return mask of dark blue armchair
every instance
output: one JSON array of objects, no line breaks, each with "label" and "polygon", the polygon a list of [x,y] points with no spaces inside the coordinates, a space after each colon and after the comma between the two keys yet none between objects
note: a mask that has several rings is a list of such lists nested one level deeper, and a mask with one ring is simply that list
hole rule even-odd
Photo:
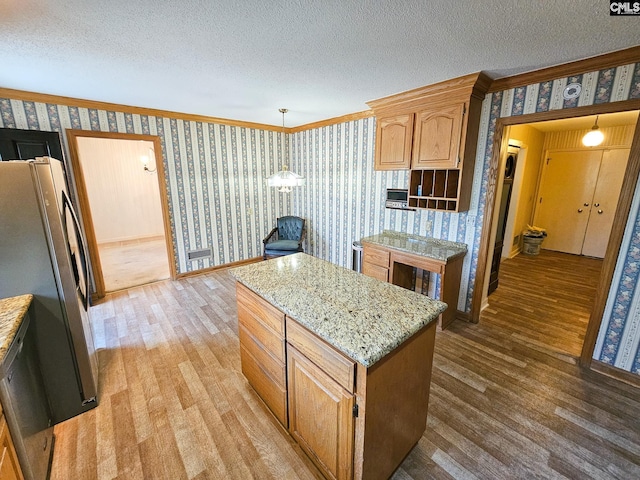
[{"label": "dark blue armchair", "polygon": [[294,216],[285,216],[277,219],[277,225],[263,241],[264,247],[264,259],[281,256],[303,251],[302,245],[305,235],[305,219]]}]

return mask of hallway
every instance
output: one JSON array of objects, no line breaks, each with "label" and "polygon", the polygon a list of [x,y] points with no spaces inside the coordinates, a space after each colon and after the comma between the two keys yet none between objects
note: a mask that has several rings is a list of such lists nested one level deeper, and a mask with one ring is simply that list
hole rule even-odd
[{"label": "hallway", "polygon": [[580,356],[585,334],[591,311],[602,265],[602,259],[573,255],[542,249],[539,256],[530,256],[521,254],[511,259],[506,259],[501,263],[498,289],[489,298],[489,307],[482,312],[481,324],[490,324],[508,331],[512,338],[523,340],[544,350],[565,353],[575,357]]}]

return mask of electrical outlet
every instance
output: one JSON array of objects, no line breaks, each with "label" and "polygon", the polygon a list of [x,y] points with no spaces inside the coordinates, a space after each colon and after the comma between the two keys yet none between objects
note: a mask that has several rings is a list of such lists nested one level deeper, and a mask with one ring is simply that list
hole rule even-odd
[{"label": "electrical outlet", "polygon": [[471,226],[475,225],[476,217],[475,215],[467,215],[466,222],[467,226]]}]

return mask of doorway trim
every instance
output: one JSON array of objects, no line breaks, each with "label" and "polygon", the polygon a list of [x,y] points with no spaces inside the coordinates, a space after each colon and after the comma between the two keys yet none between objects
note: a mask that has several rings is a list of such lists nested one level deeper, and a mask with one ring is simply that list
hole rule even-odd
[{"label": "doorway trim", "polygon": [[75,184],[90,258],[96,298],[103,298],[106,293],[103,274],[89,201],[83,172],[79,157],[78,137],[87,137],[120,140],[148,141],[153,142],[156,168],[161,203],[166,246],[171,280],[176,280],[176,266],[175,259],[172,254],[174,250],[173,238],[169,212],[169,206],[162,153],[162,145],[159,137],[151,135],[66,129],[66,133]]},{"label": "doorway trim", "polygon": [[[537,122],[635,110],[640,110],[640,98],[610,103],[498,118],[496,124],[493,142],[493,148],[489,171],[489,182],[484,212],[485,221],[482,228],[472,303],[471,320],[477,324],[480,318],[483,286],[486,280],[486,269],[489,256],[490,238],[494,217],[499,161],[502,154],[504,129],[509,126]],[[595,300],[589,320],[580,358],[580,366],[590,367],[594,350],[613,276],[637,181],[640,174],[640,119],[636,126],[622,188],[615,214],[611,233],[603,263]]]}]

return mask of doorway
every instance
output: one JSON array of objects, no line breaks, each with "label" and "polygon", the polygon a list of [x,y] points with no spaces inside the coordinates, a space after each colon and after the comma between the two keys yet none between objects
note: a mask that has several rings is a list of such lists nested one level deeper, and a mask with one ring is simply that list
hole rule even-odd
[{"label": "doorway", "polygon": [[[492,223],[494,235],[500,223],[507,223],[501,260],[506,267],[505,288],[497,291],[492,300],[484,296],[483,307],[490,303],[492,308],[511,308],[521,298],[523,303],[532,294],[530,309],[535,309],[538,313],[527,312],[531,322],[526,328],[535,330],[540,337],[548,335],[544,343],[552,345],[557,352],[575,357],[580,356],[585,339],[590,313],[593,309],[597,286],[621,187],[630,147],[633,141],[638,111],[607,115],[606,142],[596,150],[588,150],[578,145],[584,132],[584,125],[593,124],[595,116],[507,126],[503,129],[502,151],[506,152],[507,144],[515,142],[522,146],[518,159],[518,191],[514,191],[514,197],[506,220],[500,220],[497,201]],[[522,255],[522,233],[529,224],[549,229],[549,236],[542,243],[543,251],[539,257]],[[558,247],[558,237],[576,237],[577,249],[569,250]],[[609,199],[606,207],[597,199],[598,186],[608,192],[615,191],[615,199]],[[526,284],[533,276],[541,282],[545,281],[545,270],[549,282],[560,286],[552,291],[546,291],[544,285]],[[579,191],[580,205],[575,206],[568,199],[573,190]],[[555,182],[551,177],[549,163],[555,163],[557,171]],[[567,209],[567,216],[558,222],[557,218],[562,208]],[[500,181],[498,177],[496,196],[498,202],[501,198]],[[570,321],[562,322],[563,312],[571,312]],[[575,224],[577,220],[585,220],[582,231]],[[552,206],[551,197],[555,191],[559,200]],[[511,291],[511,298],[503,298],[505,291]],[[539,321],[548,314],[548,323]],[[549,162],[550,152],[554,152],[553,160]],[[505,166],[498,163],[498,172]],[[574,299],[580,299],[580,303],[572,304]],[[564,155],[571,161],[562,162]],[[560,234],[563,228],[569,235]],[[517,282],[517,289],[510,282]],[[487,271],[485,278],[491,280]],[[582,304],[587,307],[585,315]],[[505,154],[499,159],[504,162]]]},{"label": "doorway", "polygon": [[175,267],[171,254],[173,250],[168,220],[167,203],[159,139],[153,136],[122,134],[106,134],[98,132],[81,132],[68,130],[68,135],[75,180],[81,201],[83,217],[92,264],[92,270],[96,293],[98,299],[110,292],[175,277]]}]

